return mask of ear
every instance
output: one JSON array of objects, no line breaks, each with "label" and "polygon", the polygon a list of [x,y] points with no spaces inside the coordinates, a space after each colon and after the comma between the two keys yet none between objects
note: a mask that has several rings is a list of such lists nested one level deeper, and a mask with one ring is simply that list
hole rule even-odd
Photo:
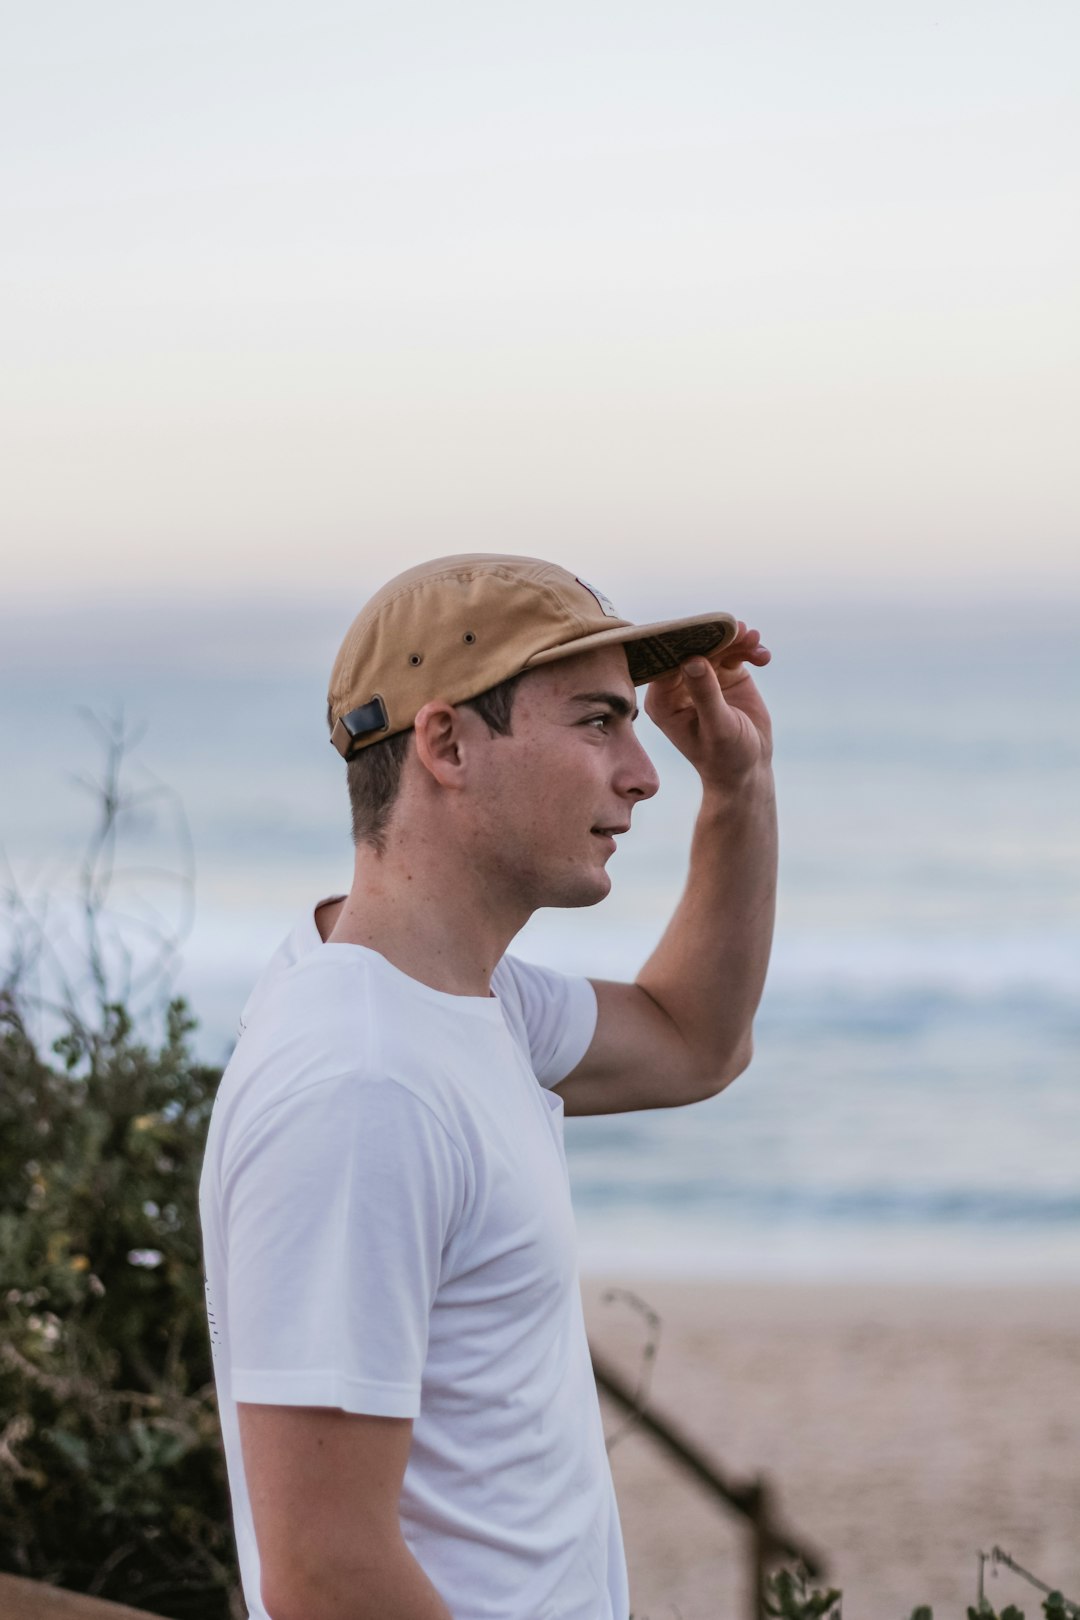
[{"label": "ear", "polygon": [[466,712],[444,702],[436,700],[425,705],[418,713],[414,722],[414,733],[417,758],[423,767],[439,785],[449,788],[461,787],[464,775],[465,735],[467,729]]}]

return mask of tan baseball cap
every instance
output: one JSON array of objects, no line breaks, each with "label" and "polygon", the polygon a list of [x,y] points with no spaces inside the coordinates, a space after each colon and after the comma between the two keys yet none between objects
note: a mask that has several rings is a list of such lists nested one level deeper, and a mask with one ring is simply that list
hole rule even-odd
[{"label": "tan baseball cap", "polygon": [[347,760],[363,747],[411,727],[419,710],[432,700],[460,703],[523,671],[612,644],[625,644],[633,684],[645,684],[693,655],[714,653],[736,637],[737,621],[728,613],[711,613],[641,626],[621,618],[603,593],[558,565],[532,558],[497,554],[469,554],[436,559],[401,573],[378,591],[359,613],[347,633],[335,661],[328,692],[334,745]]}]

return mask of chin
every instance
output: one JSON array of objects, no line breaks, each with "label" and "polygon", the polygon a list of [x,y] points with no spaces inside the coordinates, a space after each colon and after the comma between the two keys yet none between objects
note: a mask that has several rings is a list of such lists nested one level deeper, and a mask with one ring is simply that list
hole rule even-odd
[{"label": "chin", "polygon": [[588,874],[579,874],[572,880],[561,885],[559,893],[546,900],[544,904],[549,907],[565,909],[582,908],[594,905],[606,898],[613,885],[607,872],[602,869]]}]

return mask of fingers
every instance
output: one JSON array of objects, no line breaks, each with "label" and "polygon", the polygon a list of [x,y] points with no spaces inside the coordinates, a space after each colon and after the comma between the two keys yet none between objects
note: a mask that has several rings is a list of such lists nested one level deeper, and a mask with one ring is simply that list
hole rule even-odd
[{"label": "fingers", "polygon": [[759,667],[763,666],[771,660],[771,651],[761,643],[760,631],[753,629],[749,629],[743,621],[737,621],[738,626],[735,638],[724,649],[717,661],[720,668],[733,668],[745,661]]}]

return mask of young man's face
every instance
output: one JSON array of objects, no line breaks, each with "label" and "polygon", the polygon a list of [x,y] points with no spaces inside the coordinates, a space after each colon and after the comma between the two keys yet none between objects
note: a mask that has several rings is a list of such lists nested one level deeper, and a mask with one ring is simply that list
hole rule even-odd
[{"label": "young man's face", "polygon": [[513,891],[530,910],[542,906],[579,906],[597,903],[612,886],[605,867],[615,848],[614,835],[627,830],[635,804],[658,791],[658,776],[632,728],[637,702],[623,647],[616,646],[566,659],[528,673],[515,692],[511,735],[492,738],[479,757],[475,797],[476,865]]}]

